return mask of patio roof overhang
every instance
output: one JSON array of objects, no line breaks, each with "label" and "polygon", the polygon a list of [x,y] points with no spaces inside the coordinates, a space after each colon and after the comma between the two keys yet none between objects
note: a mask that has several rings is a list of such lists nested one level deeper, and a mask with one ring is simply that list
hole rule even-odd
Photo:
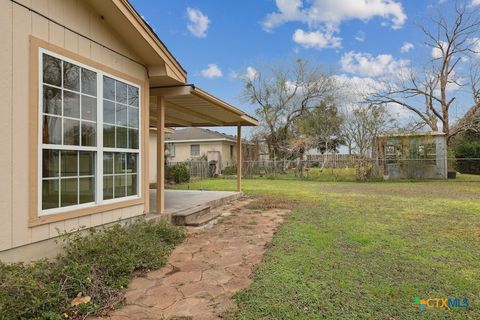
[{"label": "patio roof overhang", "polygon": [[[180,85],[161,87],[150,87],[150,97],[164,97],[165,101],[165,127],[200,127],[223,126],[258,126],[258,121],[244,112],[234,107],[192,84]],[[157,104],[155,100],[151,100],[150,107],[150,127],[156,127],[157,123]]]}]

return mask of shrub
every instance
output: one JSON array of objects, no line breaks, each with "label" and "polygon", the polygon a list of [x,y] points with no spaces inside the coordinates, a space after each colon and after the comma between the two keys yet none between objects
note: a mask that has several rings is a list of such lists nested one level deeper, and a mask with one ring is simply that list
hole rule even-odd
[{"label": "shrub", "polygon": [[[460,159],[465,158],[471,158],[475,159],[480,158],[480,133],[471,132],[467,132],[455,143],[454,148],[456,158]],[[459,172],[464,173],[476,174],[480,174],[480,160],[457,160],[456,165]]]},{"label": "shrub", "polygon": [[[0,319],[51,319],[82,318],[88,315],[101,313],[116,306],[124,300],[120,289],[127,285],[134,272],[141,272],[162,267],[166,262],[166,258],[173,248],[185,238],[184,230],[173,226],[165,222],[148,222],[143,219],[122,226],[118,224],[111,227],[98,230],[91,229],[86,237],[77,233],[64,236],[64,251],[54,261],[40,260],[32,263],[0,264]],[[79,295],[91,297],[91,302],[71,307],[70,302]]]},{"label": "shrub", "polygon": [[173,177],[173,179],[175,183],[180,183],[189,182],[190,180],[190,174],[186,164],[180,163],[172,166],[168,167],[168,175],[174,176]]},{"label": "shrub", "polygon": [[356,163],[355,171],[356,173],[356,180],[358,181],[362,181],[362,182],[370,180],[376,178],[375,167],[375,165],[373,161],[369,159],[359,159]]},{"label": "shrub", "polygon": [[225,167],[223,171],[223,175],[235,175],[237,174],[237,170],[236,166],[229,166]]}]

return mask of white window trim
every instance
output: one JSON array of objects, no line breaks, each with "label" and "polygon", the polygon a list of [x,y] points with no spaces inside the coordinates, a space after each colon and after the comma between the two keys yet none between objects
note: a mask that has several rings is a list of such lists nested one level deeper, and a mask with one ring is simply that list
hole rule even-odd
[{"label": "white window trim", "polygon": [[[195,157],[200,156],[200,144],[190,144],[190,155],[191,157]],[[198,146],[198,154],[196,154],[194,155],[192,151],[193,151],[192,148],[194,146]]]},{"label": "white window trim", "polygon": [[[37,179],[38,189],[37,214],[39,217],[74,211],[87,208],[94,208],[100,205],[110,204],[139,199],[142,197],[142,156],[143,152],[142,147],[142,89],[139,85],[90,66],[61,55],[43,48],[39,48],[38,57],[38,116],[38,140]],[[43,53],[76,65],[80,67],[97,73],[97,130],[96,135],[97,143],[97,147],[85,146],[55,145],[43,144],[43,69]],[[42,179],[43,173],[42,169],[43,155],[42,149],[70,150],[83,151],[94,151],[98,154],[96,155],[95,180],[95,202],[81,204],[64,207],[42,210],[42,196],[43,190]],[[139,112],[138,135],[138,149],[112,148],[103,148],[103,75],[135,87],[139,89],[138,106]],[[137,195],[113,199],[103,200],[103,152],[116,152],[137,153]],[[63,140],[63,129],[62,131],[62,142]],[[62,110],[63,108],[63,98],[62,100]]]}]

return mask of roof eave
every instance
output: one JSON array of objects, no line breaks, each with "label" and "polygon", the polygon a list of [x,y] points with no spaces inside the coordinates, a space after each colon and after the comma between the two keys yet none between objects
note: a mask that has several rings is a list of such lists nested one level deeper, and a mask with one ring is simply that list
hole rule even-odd
[{"label": "roof eave", "polygon": [[130,3],[128,0],[110,0],[117,8],[129,21],[133,27],[137,30],[139,34],[159,56],[166,60],[165,62],[173,71],[176,76],[176,78],[182,82],[186,82],[187,76],[187,72],[176,59],[166,46]]}]

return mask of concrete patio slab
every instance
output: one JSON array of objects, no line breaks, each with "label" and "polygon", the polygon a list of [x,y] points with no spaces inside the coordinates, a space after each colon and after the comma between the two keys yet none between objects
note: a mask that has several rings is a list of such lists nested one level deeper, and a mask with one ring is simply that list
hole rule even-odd
[{"label": "concrete patio slab", "polygon": [[[242,194],[238,192],[218,191],[208,191],[186,190],[165,190],[165,212],[171,215],[181,211],[199,206],[204,206],[206,205],[214,208],[239,198]],[[150,203],[151,213],[156,213],[156,189],[150,189]]]}]

